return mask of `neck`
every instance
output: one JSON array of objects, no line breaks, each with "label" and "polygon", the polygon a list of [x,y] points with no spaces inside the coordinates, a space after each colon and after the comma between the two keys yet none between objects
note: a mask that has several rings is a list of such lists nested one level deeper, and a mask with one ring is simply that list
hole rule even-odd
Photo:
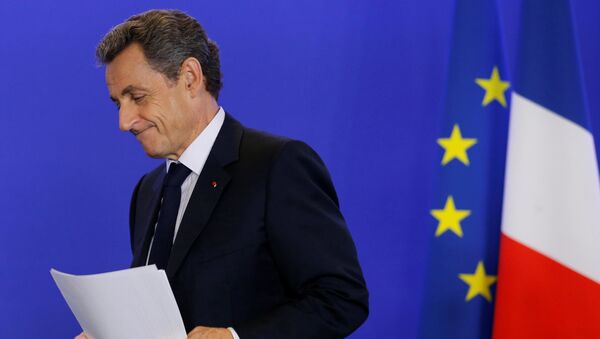
[{"label": "neck", "polygon": [[219,106],[216,100],[211,97],[206,104],[200,106],[195,109],[198,118],[197,119],[191,132],[186,140],[178,150],[176,154],[173,154],[167,157],[168,159],[177,161],[181,155],[189,146],[204,130],[215,117],[219,110]]}]

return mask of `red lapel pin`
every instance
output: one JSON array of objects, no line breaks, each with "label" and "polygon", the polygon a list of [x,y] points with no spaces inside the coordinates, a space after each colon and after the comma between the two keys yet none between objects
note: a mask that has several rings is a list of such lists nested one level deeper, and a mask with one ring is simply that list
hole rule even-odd
[{"label": "red lapel pin", "polygon": [[211,184],[213,188],[216,188],[218,184],[216,181],[212,181]]}]

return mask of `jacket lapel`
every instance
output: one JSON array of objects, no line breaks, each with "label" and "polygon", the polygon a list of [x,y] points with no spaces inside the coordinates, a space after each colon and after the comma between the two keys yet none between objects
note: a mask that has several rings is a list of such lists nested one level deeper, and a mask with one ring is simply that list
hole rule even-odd
[{"label": "jacket lapel", "polygon": [[133,258],[132,267],[136,267],[146,265],[146,261],[151,240],[154,233],[154,229],[158,214],[162,187],[166,173],[166,169],[164,169],[158,174],[151,187],[151,192],[149,193],[149,197],[142,206],[143,210],[142,213],[135,213],[144,217],[135,222],[142,226],[135,228],[142,230],[143,236],[141,245],[137,246]]},{"label": "jacket lapel", "polygon": [[222,126],[196,184],[185,212],[175,240],[167,266],[166,272],[169,279],[174,276],[194,242],[206,226],[214,209],[217,204],[222,193],[231,179],[224,167],[229,164],[239,159],[239,146],[243,132],[243,126],[228,114]]}]

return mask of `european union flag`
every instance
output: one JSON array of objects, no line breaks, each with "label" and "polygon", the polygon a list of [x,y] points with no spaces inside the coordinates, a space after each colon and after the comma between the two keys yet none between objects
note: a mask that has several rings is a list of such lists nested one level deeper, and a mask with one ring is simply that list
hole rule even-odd
[{"label": "european union flag", "polygon": [[431,223],[427,225],[431,232],[431,241],[426,282],[419,331],[419,338],[486,338],[491,336],[494,305],[494,294],[497,277],[497,267],[508,122],[509,93],[511,89],[504,64],[497,9],[495,0],[456,0],[453,33],[443,122],[438,140],[431,140],[439,145],[439,159],[435,193],[430,208]]}]

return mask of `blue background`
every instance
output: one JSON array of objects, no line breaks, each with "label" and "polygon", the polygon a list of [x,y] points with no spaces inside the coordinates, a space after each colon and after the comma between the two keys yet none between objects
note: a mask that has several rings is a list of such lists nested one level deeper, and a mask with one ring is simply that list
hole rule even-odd
[{"label": "blue background", "polygon": [[[305,140],[319,152],[330,169],[339,194],[342,208],[355,239],[371,295],[371,315],[352,338],[399,337],[412,338],[416,335],[429,241],[436,227],[431,215],[432,179],[443,151],[434,142],[439,137],[452,24],[453,1],[430,0],[410,1],[198,1],[163,1],[129,2],[110,0],[99,2],[69,1],[55,2],[4,0],[0,1],[0,142],[0,338],[72,338],[80,329],[47,271],[52,267],[72,273],[93,273],[124,268],[129,264],[128,208],[131,191],[141,175],[158,162],[147,158],[133,137],[118,130],[118,116],[104,85],[104,70],[95,66],[94,47],[108,29],[133,14],[151,8],[179,8],[196,17],[220,46],[224,84],[220,103],[245,125]],[[600,30],[600,3],[595,0],[574,0],[573,8],[592,125],[598,149],[600,136],[600,48],[597,35]],[[499,5],[508,69],[513,70],[520,0],[499,0]]]}]

